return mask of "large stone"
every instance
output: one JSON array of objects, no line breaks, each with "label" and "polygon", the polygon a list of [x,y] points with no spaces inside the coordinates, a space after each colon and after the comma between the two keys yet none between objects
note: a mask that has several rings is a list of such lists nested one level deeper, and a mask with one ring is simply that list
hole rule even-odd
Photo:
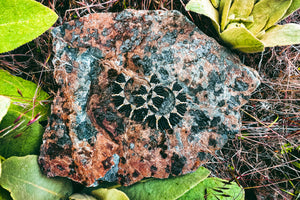
[{"label": "large stone", "polygon": [[55,55],[53,60],[55,79],[60,88],[53,101],[52,112],[43,140],[39,162],[43,171],[50,177],[57,176],[64,176],[87,185],[95,185],[100,181],[117,181],[125,185],[130,185],[146,177],[166,178],[192,172],[209,159],[225,144],[228,139],[238,133],[241,126],[241,119],[239,109],[259,84],[259,78],[257,72],[243,65],[235,55],[202,32],[184,16],[176,11],[144,11],[126,10],[120,13],[105,13],[91,14],[74,21],[69,22],[53,30]]}]

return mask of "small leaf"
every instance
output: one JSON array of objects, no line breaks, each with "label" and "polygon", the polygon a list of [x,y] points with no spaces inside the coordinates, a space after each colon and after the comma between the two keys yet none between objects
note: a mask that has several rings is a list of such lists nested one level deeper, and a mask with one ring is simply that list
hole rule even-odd
[{"label": "small leaf", "polygon": [[212,177],[214,178],[208,178],[201,182],[196,186],[185,194],[180,198],[177,200],[196,200],[200,199],[213,200],[242,200],[246,197],[245,196],[243,188],[241,188],[234,182],[233,182],[226,184],[223,179]]},{"label": "small leaf", "polygon": [[254,23],[250,24],[252,25],[247,25],[248,30],[251,32],[255,35],[257,35],[260,31],[265,30],[272,26],[283,17],[287,10],[291,4],[292,0],[262,0],[255,4],[255,5],[253,9],[252,14],[254,18]]},{"label": "small leaf", "polygon": [[281,20],[285,19],[287,17],[294,12],[300,8],[300,0],[293,0],[289,8]]},{"label": "small leaf", "polygon": [[292,164],[296,167],[300,169],[300,162],[292,162]]},{"label": "small leaf", "polygon": [[102,188],[92,191],[92,195],[94,195],[97,199],[102,200],[129,200],[129,199],[124,192],[121,191],[116,189],[111,189]]},{"label": "small leaf", "polygon": [[4,96],[0,95],[0,122],[1,122],[3,118],[6,114],[10,105],[11,101],[9,100],[11,99]]},{"label": "small leaf", "polygon": [[10,192],[11,196],[14,200],[35,199],[42,199],[55,200],[64,199],[72,193],[72,184],[70,180],[63,178],[48,178],[41,173],[37,160],[37,155],[29,155],[24,157],[11,157],[6,160],[2,163],[2,174],[0,178],[0,184],[2,187]]},{"label": "small leaf", "polygon": [[228,18],[230,7],[232,3],[232,0],[221,0],[220,4],[220,8],[219,11],[221,14],[221,31],[223,31],[227,25],[229,21]]},{"label": "small leaf", "polygon": [[75,193],[77,194],[72,194],[69,198],[69,200],[98,200],[92,196],[90,196],[86,194],[79,194]]},{"label": "small leaf", "polygon": [[203,167],[201,167],[193,173],[188,174],[176,177],[165,179],[156,179],[144,182],[140,182],[128,187],[122,187],[118,189],[124,191],[131,200],[170,200],[177,199],[185,193],[190,190],[194,187],[200,182],[204,180],[210,173],[210,171]]},{"label": "small leaf", "polygon": [[259,38],[265,45],[265,47],[270,47],[287,45],[298,44],[300,43],[300,25],[298,24],[294,24],[290,23],[290,24],[281,25],[277,25],[270,28]]},{"label": "small leaf", "polygon": [[251,53],[264,51],[264,44],[261,42],[250,32],[241,24],[230,24],[221,35],[220,35],[223,41],[228,44],[231,48],[240,50],[241,51],[247,53]]},{"label": "small leaf", "polygon": [[9,192],[8,191],[4,189],[0,186],[0,200],[12,200],[12,199]]},{"label": "small leaf", "polygon": [[218,32],[219,34],[220,32],[219,18],[219,14],[218,12],[214,7],[210,1],[211,0],[190,0],[186,6],[186,10],[188,11],[192,11],[202,15],[204,15],[208,17],[212,20],[213,25]]},{"label": "small leaf", "polygon": [[35,1],[31,0],[2,0],[0,3],[0,53],[6,52],[14,49],[32,40],[40,35],[48,29],[54,24],[58,17],[52,10]]}]

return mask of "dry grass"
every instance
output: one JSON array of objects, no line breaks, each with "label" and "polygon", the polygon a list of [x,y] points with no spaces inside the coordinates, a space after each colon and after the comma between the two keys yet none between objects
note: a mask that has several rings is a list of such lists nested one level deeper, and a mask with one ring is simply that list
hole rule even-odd
[{"label": "dry grass", "polygon": [[[235,180],[246,189],[247,199],[295,199],[300,198],[300,185],[299,181],[300,171],[292,162],[300,162],[300,153],[296,149],[300,144],[300,45],[280,47],[268,49],[264,53],[250,54],[245,54],[237,52],[242,62],[258,71],[262,79],[262,84],[252,96],[249,102],[242,108],[243,122],[241,134],[231,141],[220,151],[220,156],[213,162],[209,163],[205,166],[213,170],[213,175],[223,178]],[[188,0],[69,0],[43,0],[42,3],[55,10],[60,17],[55,26],[90,13],[111,11],[116,12],[127,8],[152,10],[157,9],[170,10],[175,9],[180,11],[191,19],[209,36],[217,37],[216,33],[207,19],[192,13],[188,13],[183,9]],[[52,68],[51,64],[52,48],[50,33],[46,33],[37,39],[9,53],[0,55],[0,67],[8,70],[15,74],[42,84],[44,90],[54,95],[57,88],[51,76]],[[300,10],[281,23],[300,23]],[[283,153],[281,148],[288,143],[291,148],[291,152]]]},{"label": "dry grass", "polygon": [[[238,153],[230,157],[232,163],[235,167],[236,172],[246,188],[257,188],[256,192],[259,191],[267,191],[271,189],[270,194],[264,194],[273,200],[276,195],[278,199],[291,199],[297,196],[289,195],[300,189],[299,186],[300,168],[293,165],[293,161],[300,163],[300,154],[296,149],[300,144],[299,136],[300,132],[300,73],[299,69],[300,51],[300,45],[296,46],[272,48],[266,51],[261,55],[253,55],[253,58],[260,57],[259,62],[249,63],[249,66],[257,69],[262,78],[262,84],[253,95],[248,104],[243,107],[243,127],[241,137],[236,138],[232,143],[235,149],[226,149],[230,152],[234,151]],[[287,144],[291,146],[292,153],[283,153],[282,147]]]},{"label": "dry grass", "polygon": [[[241,109],[243,128],[242,126],[241,134],[227,144],[220,152],[220,156],[213,163],[207,164],[207,167],[213,169],[215,164],[221,164],[219,169],[215,171],[215,175],[223,178],[234,179],[246,189],[246,199],[300,199],[300,168],[295,166],[295,162],[300,163],[300,66],[300,45],[293,45],[291,46],[279,47],[266,49],[263,53],[249,54],[237,53],[243,63],[257,70],[260,74],[262,83],[252,96],[248,103]],[[300,23],[300,9],[282,23]],[[285,153],[284,146],[288,146],[290,151]]]}]

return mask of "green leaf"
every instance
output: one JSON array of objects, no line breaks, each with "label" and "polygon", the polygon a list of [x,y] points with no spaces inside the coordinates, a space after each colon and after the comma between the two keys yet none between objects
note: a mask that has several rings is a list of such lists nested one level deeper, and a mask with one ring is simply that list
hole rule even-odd
[{"label": "green leaf", "polygon": [[218,32],[219,34],[220,32],[219,18],[219,14],[218,12],[214,7],[210,1],[211,0],[190,0],[186,6],[186,10],[188,11],[192,11],[202,15],[204,15],[210,18],[213,24],[213,25]]},{"label": "green leaf", "polygon": [[201,182],[195,187],[186,193],[185,195],[178,199],[179,200],[196,200],[200,199],[213,200],[242,200],[246,197],[245,196],[243,188],[241,188],[234,182],[229,183],[228,181],[213,177],[214,178],[208,178]]},{"label": "green leaf", "polygon": [[72,184],[70,180],[63,178],[48,178],[41,173],[37,160],[37,155],[29,155],[24,157],[11,157],[6,160],[2,164],[2,174],[0,178],[0,184],[2,187],[10,192],[11,196],[14,200],[33,200],[38,199],[57,200],[64,199],[72,193]]},{"label": "green leaf", "polygon": [[221,37],[224,42],[228,44],[231,48],[247,53],[251,53],[264,51],[264,44],[260,41],[250,32],[241,24],[233,23],[235,24],[230,24],[225,30],[225,31],[221,33]]},{"label": "green leaf", "polygon": [[52,10],[35,1],[31,0],[1,0],[0,3],[0,53],[6,52],[14,49],[34,39],[43,33],[48,29],[54,24],[58,17]]},{"label": "green leaf", "polygon": [[41,120],[46,120],[50,109],[50,105],[44,105],[43,102],[49,98],[49,95],[34,83],[30,81],[25,80],[19,77],[14,76],[10,74],[6,71],[0,69],[0,78],[1,82],[0,89],[0,95],[10,98],[12,102],[10,109],[16,110],[21,113],[27,112],[25,115],[29,117],[33,117],[39,113],[42,117]]},{"label": "green leaf", "polygon": [[116,189],[111,189],[102,188],[92,191],[92,195],[94,195],[97,199],[102,200],[129,200],[129,199],[124,192],[121,191]]},{"label": "green leaf", "polygon": [[232,0],[221,0],[220,5],[219,11],[221,14],[221,31],[223,31],[227,25],[229,21],[228,18],[229,12],[232,2]]},{"label": "green leaf", "polygon": [[12,200],[12,199],[9,192],[8,191],[4,189],[0,186],[0,200]]},{"label": "green leaf", "polygon": [[265,30],[272,26],[283,17],[286,12],[290,6],[292,1],[293,0],[262,0],[257,3],[256,3],[252,12],[253,18],[254,16],[254,21],[251,25],[247,25],[248,30],[254,34],[255,35],[257,35],[260,31]]},{"label": "green leaf", "polygon": [[281,20],[286,18],[287,17],[295,11],[299,9],[300,7],[300,0],[293,0],[289,8]]},{"label": "green leaf", "polygon": [[220,0],[210,0],[213,6],[217,9],[219,6]]},{"label": "green leaf", "polygon": [[98,200],[92,196],[90,196],[86,194],[79,194],[75,193],[77,194],[72,194],[69,198],[69,200]]},{"label": "green leaf", "polygon": [[[30,154],[34,154],[39,155],[40,146],[42,143],[42,137],[44,129],[37,121],[30,125],[26,125],[31,119],[26,116],[21,117],[19,121],[16,123],[13,122],[20,116],[20,112],[9,109],[8,113],[4,118],[0,125],[0,130],[10,127],[9,129],[5,130],[0,138],[0,153],[3,157],[7,158],[11,156],[24,156]],[[15,128],[15,127],[20,124],[19,128]]]},{"label": "green leaf", "polygon": [[229,12],[229,16],[234,15],[234,18],[248,18],[248,17],[251,13],[254,5],[254,1],[256,0],[235,0],[232,5]]},{"label": "green leaf", "polygon": [[193,173],[167,179],[156,179],[144,182],[140,182],[131,186],[118,188],[123,191],[124,191],[131,200],[171,200],[176,199],[180,197],[185,193],[190,190],[194,187],[200,182],[204,180],[210,173],[210,171],[203,167],[201,167]]},{"label": "green leaf", "polygon": [[[40,146],[42,142],[43,127],[37,121],[31,124],[30,121],[34,121],[38,117],[37,114],[40,113],[41,119],[47,119],[47,116],[50,109],[50,105],[42,105],[41,102],[49,97],[49,95],[43,91],[37,88],[37,85],[31,82],[15,76],[10,75],[9,73],[3,70],[0,70],[0,78],[1,82],[0,89],[0,94],[11,99],[11,105],[9,108],[7,113],[0,124],[0,130],[2,131],[0,135],[0,155],[1,155],[7,158],[11,156],[22,156],[30,154],[38,154]],[[34,107],[33,103],[33,99],[37,99]]]},{"label": "green leaf", "polygon": [[11,101],[9,100],[11,99],[4,96],[0,95],[0,122],[1,122],[3,118],[6,114],[10,105]]},{"label": "green leaf", "polygon": [[277,25],[270,28],[262,35],[259,39],[264,43],[265,47],[270,47],[287,45],[298,44],[300,43],[300,25],[298,24],[294,24],[290,23],[290,24],[281,25]]}]

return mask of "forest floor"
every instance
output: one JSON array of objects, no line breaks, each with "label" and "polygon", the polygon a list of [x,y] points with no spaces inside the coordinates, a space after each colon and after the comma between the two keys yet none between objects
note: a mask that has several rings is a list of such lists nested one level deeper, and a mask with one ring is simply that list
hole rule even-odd
[{"label": "forest floor", "polygon": [[[248,54],[235,52],[244,64],[257,70],[261,77],[261,84],[251,97],[248,103],[241,108],[242,119],[242,128],[241,133],[227,143],[221,151],[219,156],[204,166],[212,170],[212,175],[229,180],[235,181],[246,190],[246,199],[256,200],[277,199],[300,199],[300,152],[299,148],[300,140],[300,44],[282,47],[268,48],[263,53]],[[54,27],[64,22],[75,19],[89,13],[100,12],[118,12],[128,8],[140,10],[179,10],[198,26],[201,30],[221,43],[209,20],[205,17],[186,12],[184,8],[188,0],[69,0],[40,0],[40,2],[54,10],[60,16]],[[51,61],[53,55],[51,34],[47,32],[33,41],[9,53],[0,55],[0,67],[25,78],[41,84],[44,90],[54,97],[57,88],[52,75],[53,67]],[[300,23],[300,9],[280,23]]]}]

